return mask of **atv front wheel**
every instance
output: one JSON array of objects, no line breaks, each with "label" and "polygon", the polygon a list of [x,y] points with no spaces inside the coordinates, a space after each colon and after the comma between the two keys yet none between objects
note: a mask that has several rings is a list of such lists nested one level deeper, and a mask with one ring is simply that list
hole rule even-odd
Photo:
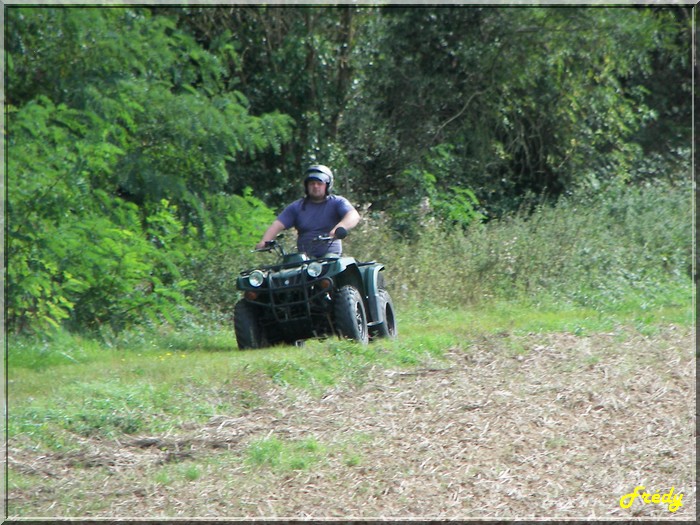
[{"label": "atv front wheel", "polygon": [[239,350],[263,348],[267,345],[267,340],[263,330],[257,318],[255,306],[243,300],[239,300],[234,307],[234,328]]},{"label": "atv front wheel", "polygon": [[334,309],[336,327],[340,335],[359,342],[366,345],[369,341],[366,312],[361,294],[355,287],[349,285],[341,288],[336,295]]}]

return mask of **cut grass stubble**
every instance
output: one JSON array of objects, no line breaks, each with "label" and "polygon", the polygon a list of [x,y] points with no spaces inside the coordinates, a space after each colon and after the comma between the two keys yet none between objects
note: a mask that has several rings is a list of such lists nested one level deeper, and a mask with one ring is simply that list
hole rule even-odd
[{"label": "cut grass stubble", "polygon": [[[331,485],[352,481],[365,489],[375,508],[406,515],[422,515],[406,501],[403,507],[392,508],[371,488],[393,484],[378,468],[383,462],[408,461],[396,430],[420,414],[433,415],[416,421],[415,432],[432,438],[413,443],[415,457],[429,463],[396,465],[407,479],[420,479],[429,468],[442,469],[433,454],[443,438],[462,439],[450,430],[463,414],[486,416],[485,408],[505,403],[536,427],[541,420],[545,430],[561,417],[554,412],[537,413],[532,402],[550,410],[552,398],[570,407],[586,402],[593,414],[628,406],[631,400],[601,383],[599,392],[585,381],[600,381],[614,373],[617,384],[647,384],[650,400],[664,401],[664,392],[678,392],[679,370],[690,365],[689,352],[669,340],[669,318],[681,319],[687,313],[668,311],[646,323],[646,335],[635,329],[635,318],[604,316],[582,310],[556,312],[511,304],[481,312],[428,308],[406,310],[399,316],[403,333],[399,341],[381,341],[365,346],[333,339],[309,342],[303,347],[283,347],[251,352],[211,352],[182,349],[178,353],[151,348],[110,350],[92,358],[89,351],[82,352],[82,362],[47,367],[17,367],[10,372],[10,512],[15,515],[111,515],[124,503],[120,498],[77,496],[68,504],[35,493],[55,485],[56,472],[84,490],[102,475],[112,483],[137,486],[144,492],[165,488],[173,493],[204,484],[241,484],[253,491],[287,478],[292,485],[319,474]],[[582,448],[580,440],[569,435],[559,423],[543,434],[542,453],[555,458]],[[515,438],[490,469],[473,457],[467,461],[466,479],[491,478],[497,465],[507,470],[511,461],[524,458]],[[266,511],[240,500],[220,503],[215,515],[286,515],[281,501]],[[674,437],[693,417],[676,407],[667,436]],[[491,416],[460,422],[465,430],[476,424],[487,434]],[[679,444],[665,446],[675,456],[679,473],[693,468],[681,460]],[[576,459],[582,465],[599,457],[595,447]],[[627,424],[640,424],[632,410],[624,409],[615,417],[632,416]],[[171,500],[158,510],[163,516],[176,510]],[[188,502],[190,513],[203,506],[197,497]],[[635,341],[647,347],[646,353],[634,355]],[[476,441],[475,450],[496,445]],[[326,413],[329,406],[338,405],[336,416]],[[348,408],[357,394],[357,410]],[[442,480],[423,479],[431,487]],[[347,510],[357,503],[344,499]],[[650,353],[648,338],[657,347]],[[550,510],[568,515],[554,505]],[[688,330],[679,324],[676,333]],[[132,480],[129,472],[141,474]]]}]

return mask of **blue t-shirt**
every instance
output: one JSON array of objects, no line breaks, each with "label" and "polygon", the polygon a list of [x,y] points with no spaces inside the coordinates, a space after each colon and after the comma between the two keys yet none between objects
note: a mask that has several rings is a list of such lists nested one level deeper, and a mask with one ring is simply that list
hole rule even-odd
[{"label": "blue t-shirt", "polygon": [[299,251],[314,257],[320,257],[328,253],[334,253],[340,255],[342,251],[342,244],[340,240],[316,242],[311,241],[319,235],[327,235],[353,207],[348,200],[341,196],[330,195],[323,202],[315,203],[310,200],[303,198],[292,203],[281,212],[277,218],[287,229],[293,227],[298,231],[297,247]]}]

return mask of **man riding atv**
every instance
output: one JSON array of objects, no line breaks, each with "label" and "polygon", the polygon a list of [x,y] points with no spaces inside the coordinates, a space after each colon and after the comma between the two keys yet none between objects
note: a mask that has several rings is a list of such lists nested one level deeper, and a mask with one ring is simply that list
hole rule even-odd
[{"label": "man riding atv", "polygon": [[275,239],[282,231],[294,227],[298,233],[297,247],[299,252],[318,257],[329,254],[342,255],[342,240],[336,239],[328,245],[312,242],[320,235],[328,235],[335,238],[336,230],[340,227],[349,230],[355,227],[360,221],[360,215],[346,198],[332,194],[333,180],[333,173],[329,168],[323,165],[312,165],[305,172],[304,184],[305,196],[286,207],[268,228],[255,248],[260,249],[265,247],[266,243]]},{"label": "man riding atv", "polygon": [[[255,251],[277,253],[278,262],[242,271],[237,278],[237,288],[243,295],[234,308],[234,326],[239,349],[262,348],[279,344],[293,344],[310,338],[334,335],[367,344],[372,339],[384,337],[396,338],[397,330],[392,300],[387,291],[383,271],[385,266],[375,261],[362,262],[342,254],[342,240],[360,220],[359,212],[344,198],[332,194],[333,174],[327,166],[315,165],[306,170],[304,181],[305,197],[287,206],[265,232]],[[291,226],[298,230],[297,253],[287,253],[276,237]]]}]

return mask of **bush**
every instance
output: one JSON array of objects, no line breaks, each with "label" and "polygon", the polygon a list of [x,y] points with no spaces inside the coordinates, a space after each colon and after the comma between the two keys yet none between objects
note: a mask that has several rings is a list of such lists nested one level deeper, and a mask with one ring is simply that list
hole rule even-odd
[{"label": "bush", "polygon": [[261,237],[264,230],[275,218],[273,211],[252,195],[251,189],[247,188],[242,196],[232,195],[217,195],[208,199],[207,206],[204,247],[193,254],[185,268],[185,274],[197,284],[189,291],[189,298],[197,309],[211,313],[230,312],[238,298],[238,293],[235,286],[238,272],[244,267],[256,264],[260,261],[250,251]]}]

